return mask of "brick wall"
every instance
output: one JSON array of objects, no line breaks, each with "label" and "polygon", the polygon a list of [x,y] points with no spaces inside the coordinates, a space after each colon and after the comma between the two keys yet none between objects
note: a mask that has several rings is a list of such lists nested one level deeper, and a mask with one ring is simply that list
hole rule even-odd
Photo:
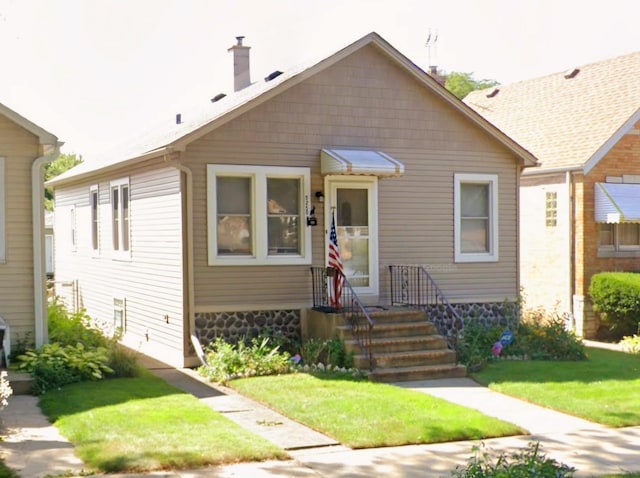
[{"label": "brick wall", "polygon": [[582,182],[580,195],[576,194],[576,249],[575,272],[575,294],[585,296],[584,336],[588,338],[594,338],[599,324],[588,299],[588,291],[591,279],[594,274],[605,271],[640,271],[640,251],[632,257],[598,257],[598,240],[599,226],[595,221],[595,182],[605,182],[607,176],[615,176],[620,177],[626,174],[640,174],[640,135],[636,133],[640,128],[640,121],[632,133],[625,135],[597,165],[583,177],[575,177]]}]

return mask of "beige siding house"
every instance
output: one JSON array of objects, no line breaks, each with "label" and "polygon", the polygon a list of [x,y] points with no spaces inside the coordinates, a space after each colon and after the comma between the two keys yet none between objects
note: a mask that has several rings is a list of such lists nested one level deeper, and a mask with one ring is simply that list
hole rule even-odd
[{"label": "beige siding house", "polygon": [[23,341],[40,346],[47,341],[46,318],[46,280],[45,259],[43,166],[58,157],[60,144],[55,136],[5,106],[0,104],[0,207],[0,315],[8,332],[5,336],[4,350],[8,355],[12,342]]},{"label": "beige siding house", "polygon": [[463,101],[535,155],[540,166],[524,171],[520,186],[520,246],[521,278],[526,306],[566,315],[573,320],[578,333],[588,338],[598,336],[599,322],[592,309],[588,295],[591,276],[602,271],[640,271],[640,82],[640,51],[539,78],[471,93]]},{"label": "beige siding house", "polygon": [[[427,268],[454,305],[483,308],[518,298],[518,186],[521,169],[536,162],[529,153],[484,120],[374,32],[322,60],[250,83],[249,50],[240,37],[234,47],[236,92],[219,96],[194,111],[183,111],[163,129],[155,129],[129,152],[102,162],[89,160],[52,181],[56,197],[56,278],[73,284],[67,295],[90,314],[123,329],[125,341],[172,364],[193,364],[192,336],[205,343],[217,336],[240,336],[265,325],[298,336],[301,322],[313,304],[310,266],[325,267],[330,219],[335,216],[346,275],[357,293],[369,305],[389,302],[389,264],[418,264]],[[485,205],[478,212],[468,208],[475,202]]]}]

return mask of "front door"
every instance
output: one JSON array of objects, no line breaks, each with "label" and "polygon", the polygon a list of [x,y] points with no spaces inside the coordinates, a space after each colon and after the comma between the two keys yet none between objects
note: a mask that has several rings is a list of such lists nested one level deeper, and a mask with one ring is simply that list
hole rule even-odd
[{"label": "front door", "polygon": [[327,186],[325,190],[329,191],[328,203],[325,208],[326,237],[328,242],[329,230],[333,214],[335,219],[338,244],[345,274],[357,295],[378,295],[378,289],[377,190],[377,177],[357,177],[339,176],[337,177],[327,177]]}]

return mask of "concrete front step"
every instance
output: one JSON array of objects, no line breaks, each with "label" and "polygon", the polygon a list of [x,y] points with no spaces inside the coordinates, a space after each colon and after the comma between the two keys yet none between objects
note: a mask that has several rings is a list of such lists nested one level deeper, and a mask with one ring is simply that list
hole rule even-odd
[{"label": "concrete front step", "polygon": [[[427,322],[425,318],[422,322],[406,322],[390,324],[391,323],[380,324],[376,323],[372,331],[372,338],[410,337],[432,335],[437,335],[437,329],[434,323]],[[336,328],[337,333],[340,338],[347,341],[351,335],[351,325],[341,325]]]},{"label": "concrete front step", "polygon": [[384,324],[389,324],[413,322],[424,322],[428,320],[428,316],[426,312],[421,310],[403,307],[395,307],[383,308],[379,307],[368,311],[370,316],[377,326]]},{"label": "concrete front step", "polygon": [[[371,350],[374,355],[385,353],[419,351],[447,349],[447,342],[444,337],[437,335],[420,335],[418,336],[410,336],[377,338],[372,338]],[[357,355],[362,351],[356,340],[350,339],[344,341],[345,348],[348,352],[352,352]]]},{"label": "concrete front step", "polygon": [[371,381],[388,383],[449,378],[456,378],[465,377],[467,373],[466,367],[462,365],[430,365],[428,366],[396,367],[390,368],[376,368],[368,374]]},{"label": "concrete front step", "polygon": [[[454,365],[456,361],[456,353],[452,350],[442,349],[440,350],[432,350],[380,353],[374,353],[374,364],[376,368],[399,368],[415,366],[448,365]],[[368,368],[368,361],[364,355],[356,355],[354,358],[354,363],[357,368]]]}]

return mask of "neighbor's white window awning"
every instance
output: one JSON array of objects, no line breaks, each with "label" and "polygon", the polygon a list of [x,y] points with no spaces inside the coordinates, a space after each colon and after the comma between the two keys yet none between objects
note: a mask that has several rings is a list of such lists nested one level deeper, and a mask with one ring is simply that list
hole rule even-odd
[{"label": "neighbor's white window awning", "polygon": [[404,165],[399,161],[384,153],[379,151],[363,150],[339,149],[321,149],[321,171],[323,175],[330,174],[358,175],[387,176],[401,176],[404,172]]},{"label": "neighbor's white window awning", "polygon": [[640,184],[610,183],[595,183],[595,221],[599,223],[640,223]]}]

